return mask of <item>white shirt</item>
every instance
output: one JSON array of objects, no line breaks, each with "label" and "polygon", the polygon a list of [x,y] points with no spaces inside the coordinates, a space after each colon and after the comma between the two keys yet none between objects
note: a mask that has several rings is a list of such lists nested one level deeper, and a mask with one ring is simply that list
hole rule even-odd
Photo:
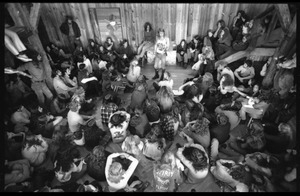
[{"label": "white shirt", "polygon": [[157,39],[156,46],[156,52],[162,54],[163,54],[168,50],[169,46],[169,39],[170,38],[166,37],[161,39],[159,38]]},{"label": "white shirt", "polygon": [[157,84],[161,87],[164,86],[170,87],[169,88],[173,89],[173,85],[174,83],[172,78],[171,80],[167,81],[161,81]]},{"label": "white shirt", "polygon": [[67,115],[68,123],[70,131],[71,132],[73,133],[79,130],[81,124],[85,123],[84,122],[83,118],[76,112],[74,112],[70,110]]}]

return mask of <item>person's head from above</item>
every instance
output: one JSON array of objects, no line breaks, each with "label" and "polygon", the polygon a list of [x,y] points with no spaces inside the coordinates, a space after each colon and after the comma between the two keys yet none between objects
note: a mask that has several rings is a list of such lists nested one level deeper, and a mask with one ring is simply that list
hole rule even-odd
[{"label": "person's head from above", "polygon": [[260,88],[260,85],[258,84],[254,84],[253,89],[254,94],[255,93],[259,92]]},{"label": "person's head from above", "polygon": [[228,64],[226,61],[222,60],[219,61],[218,60],[215,64],[215,67],[220,74],[223,70]]},{"label": "person's head from above", "polygon": [[186,147],[182,152],[184,156],[187,160],[191,161],[194,168],[197,171],[205,169],[207,169],[208,164],[207,162],[207,158],[204,151],[201,150],[195,147],[189,146],[191,147]]},{"label": "person's head from above", "polygon": [[244,18],[245,20],[246,14],[244,10],[240,10],[238,11],[236,16],[239,18]]},{"label": "person's head from above", "polygon": [[186,45],[186,40],[184,39],[182,39],[180,43],[181,48],[182,47],[185,47]]},{"label": "person's head from above", "polygon": [[[122,164],[116,161],[112,163],[109,168],[109,177],[111,177],[120,178],[125,172],[122,166]],[[113,181],[113,179],[111,178],[108,179],[111,181]]]},{"label": "person's head from above", "polygon": [[225,21],[221,19],[221,21],[220,19],[217,23],[217,27],[221,29],[224,29],[226,26]]},{"label": "person's head from above", "polygon": [[210,28],[207,32],[208,37],[212,37],[213,35],[213,30],[211,29]]},{"label": "person's head from above", "polygon": [[63,76],[62,75],[62,71],[60,69],[56,69],[55,72],[57,77]]},{"label": "person's head from above", "polygon": [[98,47],[99,51],[102,52],[104,51],[104,46],[101,44],[99,44]]},{"label": "person's head from above", "polygon": [[105,148],[103,146],[99,145],[98,145],[94,147],[92,151],[92,155],[99,160],[101,159],[105,159]]},{"label": "person's head from above", "polygon": [[123,41],[123,47],[126,48],[128,47],[128,41],[129,40],[125,39]]},{"label": "person's head from above", "polygon": [[193,42],[197,44],[199,42],[200,38],[200,36],[199,35],[195,35],[193,38]]},{"label": "person's head from above", "polygon": [[162,98],[170,98],[173,102],[174,100],[174,96],[173,92],[171,88],[166,86],[160,86],[162,87],[158,90],[160,91],[157,91],[156,96],[159,100]]},{"label": "person's head from above", "polygon": [[69,107],[72,112],[78,112],[80,110],[81,106],[81,105],[77,100],[73,100],[69,103]]},{"label": "person's head from above", "polygon": [[92,39],[90,39],[88,40],[91,46],[94,47],[95,45],[95,41]]},{"label": "person's head from above", "polygon": [[128,120],[127,117],[127,112],[122,111],[118,111],[116,112],[110,117],[110,121],[111,127],[120,127],[118,128],[123,129],[123,122]]},{"label": "person's head from above", "polygon": [[279,133],[287,135],[292,135],[292,129],[290,125],[286,123],[281,123],[278,125],[278,129]]},{"label": "person's head from above", "polygon": [[51,51],[51,46],[49,45],[46,46],[46,51],[49,52]]},{"label": "person's head from above", "polygon": [[66,18],[66,20],[68,24],[72,24],[72,21],[73,17],[69,15],[67,15]]},{"label": "person's head from above", "polygon": [[75,140],[81,140],[82,139],[84,135],[83,136],[83,131],[81,130],[77,130],[79,131],[75,131],[73,134]]},{"label": "person's head from above", "polygon": [[80,63],[82,64],[79,64],[79,70],[84,70],[86,66],[84,63]]},{"label": "person's head from above", "polygon": [[113,42],[112,38],[111,37],[107,37],[106,41],[107,41],[108,44],[112,44]]},{"label": "person's head from above", "polygon": [[114,69],[114,64],[110,62],[109,61],[106,65],[106,66],[109,71],[113,71]]},{"label": "person's head from above", "polygon": [[166,71],[165,72],[163,78],[163,80],[168,81],[171,79],[171,75],[170,72]]},{"label": "person's head from above", "polygon": [[253,19],[249,21],[249,27],[251,30],[254,24],[254,20]]},{"label": "person's head from above", "polygon": [[152,27],[151,23],[147,22],[144,24],[144,31],[148,32],[152,31]]},{"label": "person's head from above", "polygon": [[171,165],[171,166],[173,169],[176,165],[176,158],[173,152],[169,151],[166,151],[163,155],[161,161],[161,163]]},{"label": "person's head from above", "polygon": [[251,67],[252,67],[252,61],[248,59],[246,60],[245,61],[243,65],[244,68]]},{"label": "person's head from above", "polygon": [[37,135],[31,134],[27,134],[26,137],[25,142],[23,142],[22,149],[30,148],[32,146],[36,146],[34,145],[41,146],[42,144],[42,140],[39,139]]},{"label": "person's head from above", "polygon": [[214,81],[213,79],[213,75],[209,72],[207,72],[203,75],[202,82],[204,83],[209,87],[211,87]]},{"label": "person's head from above", "polygon": [[165,36],[165,30],[161,28],[159,28],[158,33],[159,38],[164,38]]},{"label": "person's head from above", "polygon": [[84,54],[82,56],[83,61],[87,60],[87,56],[88,55]]},{"label": "person's head from above", "polygon": [[137,66],[138,64],[138,59],[136,57],[129,63],[133,66]]},{"label": "person's head from above", "polygon": [[217,117],[217,121],[219,125],[224,125],[228,123],[229,122],[229,118],[222,112],[218,114]]},{"label": "person's head from above", "polygon": [[222,82],[223,87],[232,87],[234,85],[234,81],[232,77],[228,74],[223,74],[220,80],[220,85]]}]

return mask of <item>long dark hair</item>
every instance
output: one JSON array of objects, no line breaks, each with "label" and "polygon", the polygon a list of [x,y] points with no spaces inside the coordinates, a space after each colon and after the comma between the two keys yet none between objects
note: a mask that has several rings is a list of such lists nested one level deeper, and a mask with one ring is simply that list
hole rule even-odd
[{"label": "long dark hair", "polygon": [[[187,47],[187,43],[185,39],[182,39],[180,42],[179,47],[181,47],[185,50]],[[181,44],[182,44],[183,41],[184,42],[184,46],[183,48]]]},{"label": "long dark hair", "polygon": [[217,26],[219,22],[221,26],[221,29],[224,29],[226,26],[225,21],[221,19],[221,21],[220,19],[217,23]]},{"label": "long dark hair", "polygon": [[151,27],[149,28],[149,32],[153,30],[152,26],[150,22],[146,22],[144,25],[144,31],[147,31],[147,26]]},{"label": "long dark hair", "polygon": [[[207,168],[208,163],[207,162],[207,158],[204,152],[198,149],[199,148],[191,147],[186,147],[183,151],[182,153],[185,157],[187,160],[191,161],[193,166],[196,171],[202,170],[206,168]],[[199,152],[202,156],[200,157],[198,156]]]},{"label": "long dark hair", "polygon": [[225,79],[223,83],[224,88],[226,86],[230,86],[234,85],[234,82],[232,78],[229,74],[224,74],[221,76],[226,78]]}]

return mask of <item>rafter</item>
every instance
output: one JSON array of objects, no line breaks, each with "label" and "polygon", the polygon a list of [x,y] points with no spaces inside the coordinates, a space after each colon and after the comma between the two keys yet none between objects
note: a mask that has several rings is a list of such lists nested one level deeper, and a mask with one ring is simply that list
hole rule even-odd
[{"label": "rafter", "polygon": [[37,29],[38,22],[40,17],[40,13],[41,3],[33,3],[33,7],[31,9],[29,19],[31,25],[33,29]]},{"label": "rafter", "polygon": [[290,11],[288,5],[289,4],[276,4],[275,7],[277,12],[278,18],[280,22],[282,29],[286,32],[287,32],[289,27],[291,23],[291,16]]}]

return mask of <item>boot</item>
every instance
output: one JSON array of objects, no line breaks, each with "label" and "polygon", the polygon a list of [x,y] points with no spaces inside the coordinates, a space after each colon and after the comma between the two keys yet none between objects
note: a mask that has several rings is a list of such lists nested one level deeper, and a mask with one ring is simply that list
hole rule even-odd
[{"label": "boot", "polygon": [[160,79],[161,82],[164,78],[165,69],[162,69],[162,73]]},{"label": "boot", "polygon": [[155,75],[152,79],[154,80],[158,78],[159,78],[159,74],[157,69],[155,69]]}]

